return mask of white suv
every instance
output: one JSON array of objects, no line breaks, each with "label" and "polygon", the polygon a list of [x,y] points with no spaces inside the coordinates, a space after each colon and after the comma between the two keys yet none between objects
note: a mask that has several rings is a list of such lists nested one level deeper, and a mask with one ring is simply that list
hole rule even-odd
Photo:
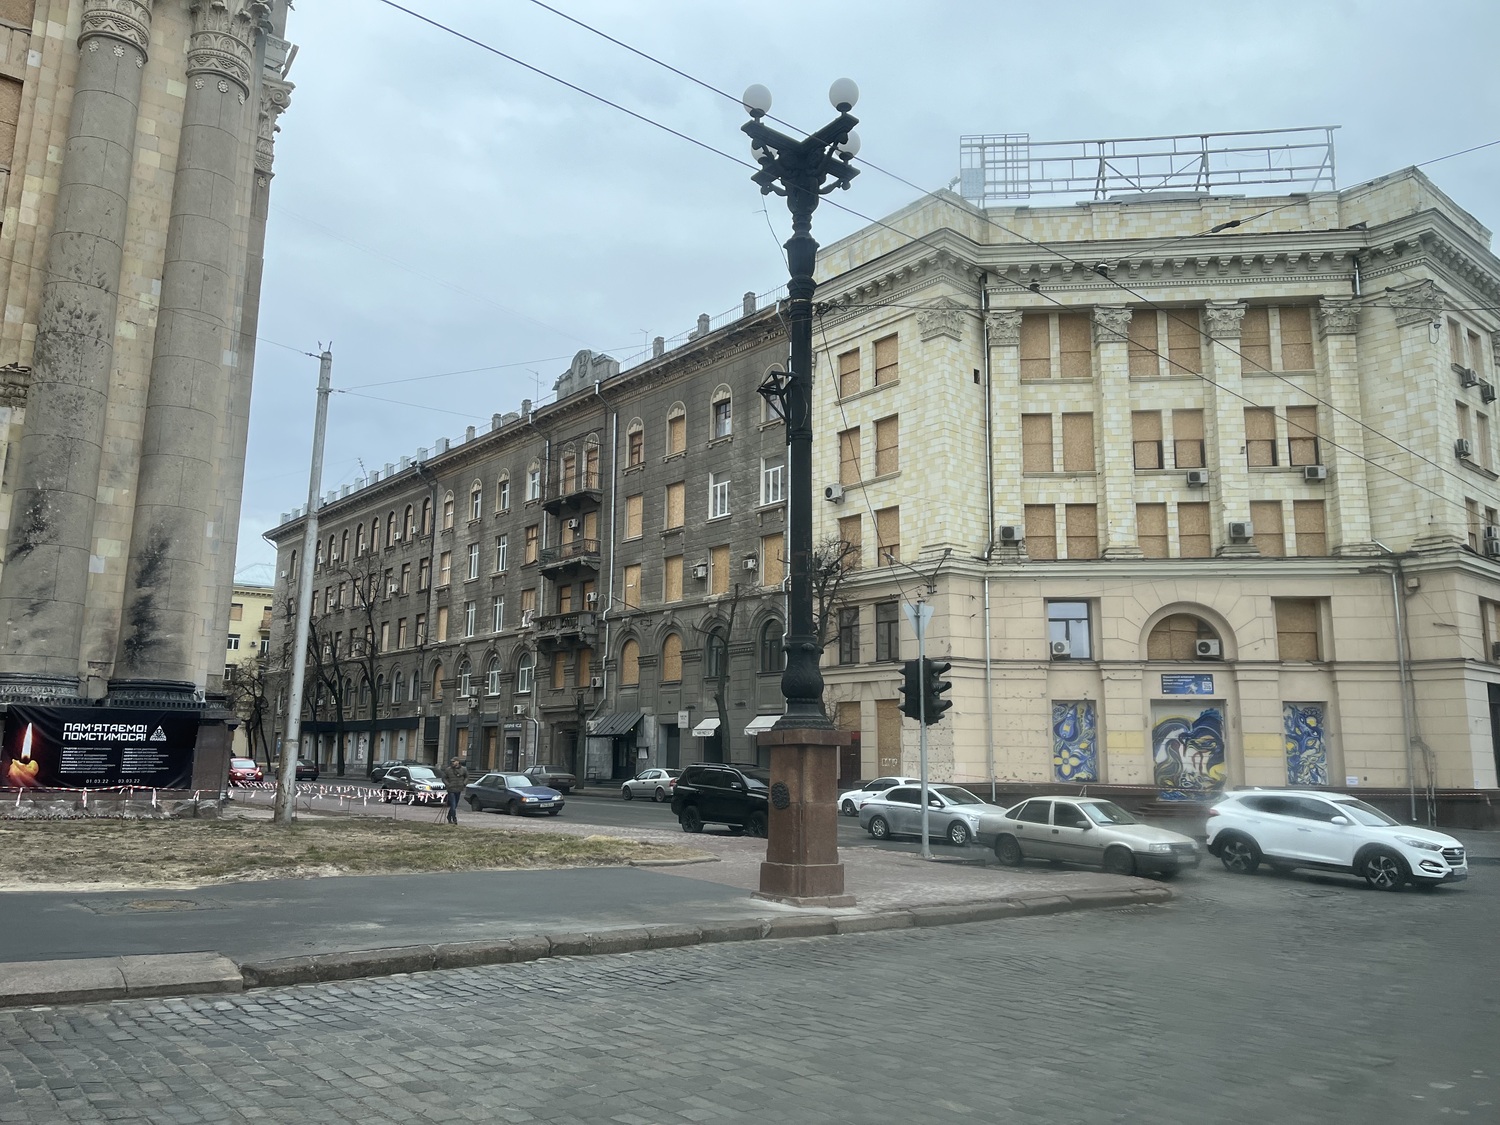
[{"label": "white suv", "polygon": [[1367,803],[1344,794],[1286,790],[1255,790],[1230,793],[1208,810],[1208,848],[1231,873],[1250,874],[1263,862],[1280,872],[1300,867],[1349,872],[1362,876],[1374,889],[1395,891],[1408,882],[1424,887],[1466,880],[1468,872],[1464,847],[1458,840],[1433,830],[1405,826]]},{"label": "white suv", "polygon": [[859,788],[841,793],[838,799],[838,810],[841,815],[855,817],[865,802],[877,795],[895,787],[905,785],[920,785],[920,778],[912,778],[900,776],[886,776],[871,781]]}]

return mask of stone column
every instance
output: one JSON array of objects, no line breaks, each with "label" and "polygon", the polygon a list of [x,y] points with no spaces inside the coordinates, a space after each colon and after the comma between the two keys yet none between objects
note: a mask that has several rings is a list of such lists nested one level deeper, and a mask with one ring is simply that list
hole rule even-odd
[{"label": "stone column", "polygon": [[72,696],[79,692],[80,647],[116,322],[118,293],[142,78],[150,37],[152,0],[85,0],[79,40],[80,51],[66,144],[62,153],[55,221],[48,246],[25,425],[16,455],[13,517],[0,592],[0,679],[18,687],[30,684],[42,694]]},{"label": "stone column", "polygon": [[1213,512],[1218,521],[1214,536],[1220,544],[1215,554],[1233,556],[1258,554],[1253,543],[1232,544],[1227,541],[1227,524],[1231,521],[1250,521],[1250,492],[1244,417],[1246,402],[1242,388],[1242,363],[1238,352],[1245,307],[1244,302],[1210,302],[1204,312],[1205,330],[1211,339],[1207,375],[1205,421],[1210,457]]},{"label": "stone column", "polygon": [[240,197],[241,146],[249,137],[247,102],[253,87],[253,47],[269,9],[264,0],[193,0],[182,130],[168,228],[160,308],[155,336],[120,637],[110,695],[123,702],[192,693],[200,672],[196,649],[204,613],[204,567],[211,564],[207,548],[220,429],[229,400],[228,372],[234,332],[236,202]]},{"label": "stone column", "polygon": [[1132,416],[1129,379],[1128,336],[1131,310],[1124,307],[1100,306],[1093,310],[1093,338],[1098,352],[1100,366],[1099,415],[1100,453],[1102,457],[1100,498],[1103,510],[1102,556],[1108,559],[1142,558],[1138,539],[1135,508]]},{"label": "stone column", "polygon": [[1389,461],[1405,479],[1373,468],[1370,476],[1372,515],[1381,525],[1376,537],[1407,541],[1414,551],[1447,550],[1467,541],[1461,468],[1453,450],[1460,435],[1454,404],[1457,381],[1451,370],[1442,329],[1434,332],[1432,325],[1443,325],[1445,307],[1453,303],[1447,293],[1427,278],[1386,291],[1398,332],[1397,394],[1378,400],[1377,409],[1365,418],[1381,435],[1398,435],[1404,445],[1425,455],[1414,458],[1388,440],[1371,435],[1370,446],[1377,462]]},{"label": "stone column", "polygon": [[[991,453],[995,491],[987,501],[995,506],[994,519],[997,527],[1007,524],[1024,527],[1024,513],[1021,498],[1022,455],[1019,386],[1019,345],[1021,314],[1020,310],[992,310],[987,313],[985,326],[990,352],[990,396],[988,406],[991,419]],[[1019,552],[1016,548],[996,543],[997,557],[1013,559]]]},{"label": "stone column", "polygon": [[1327,430],[1332,442],[1320,443],[1320,460],[1331,469],[1326,489],[1329,501],[1328,522],[1334,555],[1371,555],[1380,553],[1372,544],[1364,433],[1357,340],[1359,309],[1350,300],[1322,298],[1319,305],[1318,330],[1324,344],[1327,378],[1327,399],[1333,409],[1328,412]]}]

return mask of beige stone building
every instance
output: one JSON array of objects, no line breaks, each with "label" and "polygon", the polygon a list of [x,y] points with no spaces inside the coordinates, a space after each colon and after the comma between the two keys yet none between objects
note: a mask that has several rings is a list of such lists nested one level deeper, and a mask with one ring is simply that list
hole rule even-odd
[{"label": "beige stone building", "polygon": [[829,701],[842,727],[861,730],[867,776],[913,769],[917,730],[900,722],[897,660],[915,656],[915,638],[897,604],[935,588],[927,651],[952,662],[953,710],[931,732],[935,773],[966,782],[1138,784],[1182,795],[1233,784],[1319,784],[1405,791],[1494,789],[1500,690],[1500,495],[1494,427],[1500,268],[1485,228],[1414,168],[1342,191],[1273,198],[1182,196],[980,211],[952,194],[933,195],[821,252],[814,469],[820,531],[862,544],[863,564],[839,639],[824,657]]},{"label": "beige stone building", "polygon": [[[233,732],[232,751],[236,756],[257,756],[260,745],[253,746],[249,725],[257,716],[257,704],[273,703],[266,693],[266,673],[273,619],[274,587],[235,583],[232,590],[225,643],[223,682],[231,707],[238,703],[242,722]],[[265,714],[261,717],[264,724],[263,733],[270,730],[271,714]]]}]

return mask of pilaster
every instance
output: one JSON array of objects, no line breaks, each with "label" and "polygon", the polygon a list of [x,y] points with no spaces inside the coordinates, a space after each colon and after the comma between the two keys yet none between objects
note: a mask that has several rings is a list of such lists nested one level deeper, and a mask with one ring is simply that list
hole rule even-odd
[{"label": "pilaster", "polygon": [[1371,533],[1364,426],[1359,421],[1362,415],[1358,345],[1359,309],[1352,301],[1324,298],[1318,306],[1318,333],[1322,342],[1329,412],[1327,428],[1332,440],[1320,446],[1321,461],[1329,468],[1329,481],[1325,484],[1332,552],[1337,555],[1363,555],[1379,551],[1371,542]]},{"label": "pilaster", "polygon": [[995,525],[1024,526],[1024,513],[1021,500],[1021,427],[1019,373],[1020,310],[992,310],[986,314],[985,327],[990,354],[990,370],[991,454],[993,463],[994,493],[988,500],[995,508]]},{"label": "pilaster", "polygon": [[1103,557],[1113,559],[1142,557],[1137,531],[1134,490],[1134,453],[1128,359],[1128,333],[1132,310],[1121,306],[1100,306],[1093,310],[1093,339],[1099,362],[1098,432],[1102,463],[1100,498],[1103,510],[1101,545]]},{"label": "pilaster", "polygon": [[1207,352],[1205,424],[1212,465],[1211,493],[1218,520],[1213,536],[1220,544],[1215,554],[1229,556],[1258,555],[1253,544],[1231,544],[1227,542],[1227,523],[1250,520],[1250,492],[1244,418],[1245,398],[1242,386],[1242,364],[1239,352],[1242,322],[1247,304],[1242,301],[1209,302],[1204,312],[1204,325],[1211,342]]}]

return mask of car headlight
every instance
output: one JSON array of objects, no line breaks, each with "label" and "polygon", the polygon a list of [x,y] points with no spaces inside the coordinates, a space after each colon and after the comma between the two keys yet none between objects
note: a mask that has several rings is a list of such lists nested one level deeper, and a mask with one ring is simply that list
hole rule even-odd
[{"label": "car headlight", "polygon": [[1438,844],[1416,838],[1401,836],[1397,836],[1396,839],[1399,843],[1416,849],[1430,851],[1442,851],[1442,846]]},{"label": "car headlight", "polygon": [[1172,844],[1165,842],[1155,842],[1149,844],[1147,850],[1152,853],[1170,853],[1172,850]]},{"label": "car headlight", "polygon": [[523,796],[523,801],[528,802],[534,802],[541,799],[535,796]]}]

